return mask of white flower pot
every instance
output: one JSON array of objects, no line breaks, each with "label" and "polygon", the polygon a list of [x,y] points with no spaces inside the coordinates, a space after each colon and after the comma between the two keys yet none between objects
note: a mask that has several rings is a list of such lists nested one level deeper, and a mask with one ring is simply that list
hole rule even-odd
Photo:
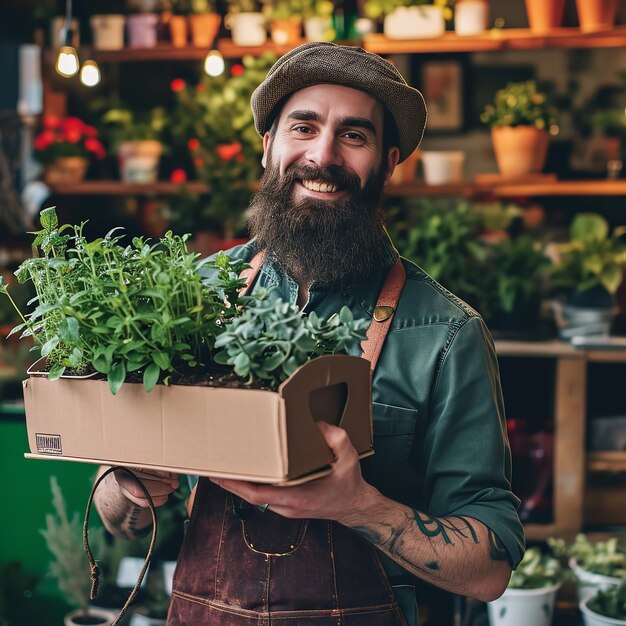
[{"label": "white flower pot", "polygon": [[465,154],[461,151],[423,151],[421,155],[423,174],[426,184],[433,185],[438,185],[459,183],[463,182],[464,176],[464,168]]},{"label": "white flower pot", "polygon": [[259,12],[243,12],[241,13],[227,14],[225,18],[225,26],[231,30],[231,36],[233,43],[238,46],[257,46],[265,44],[267,40],[267,32],[265,24],[265,18],[263,14]]},{"label": "white flower pot", "polygon": [[156,182],[158,175],[159,160],[162,153],[162,146],[161,142],[148,140],[149,141],[125,142],[121,144],[118,155],[122,181],[129,183],[147,183]]},{"label": "white flower pot", "polygon": [[384,20],[384,35],[390,39],[414,39],[439,37],[445,33],[445,22],[443,12],[440,7],[432,5],[421,5],[408,7],[398,7],[386,16]]},{"label": "white flower pot", "polygon": [[95,15],[90,18],[90,22],[92,30],[94,48],[100,50],[118,50],[124,48],[124,33],[125,19],[124,15],[118,14],[112,14],[110,15]]},{"label": "white flower pot", "polygon": [[535,589],[518,589],[508,588],[500,598],[488,604],[489,621],[491,626],[550,626],[552,617],[556,593],[561,584],[557,584],[552,586]]},{"label": "white flower pot", "polygon": [[[110,611],[100,609],[90,608],[88,611],[88,616],[95,619],[90,626],[109,626],[117,616],[117,614]],[[64,616],[64,626],[77,626],[85,624],[85,622],[79,619],[86,614],[81,610],[75,610]]]},{"label": "white flower pot", "polygon": [[600,589],[604,590],[615,586],[619,586],[622,581],[620,578],[597,574],[584,569],[579,566],[574,558],[570,558],[568,565],[576,577],[577,581],[577,592],[579,602],[582,602],[594,596]]},{"label": "white flower pot", "polygon": [[332,17],[309,17],[304,22],[304,28],[305,38],[310,41],[325,41],[329,40],[328,34],[332,26]]},{"label": "white flower pot", "polygon": [[592,599],[593,595],[580,602],[579,607],[582,614],[585,626],[626,626],[626,620],[616,619],[601,615],[592,611],[588,606],[588,604]]},{"label": "white flower pot", "polygon": [[460,0],[456,2],[454,10],[454,21],[456,34],[462,36],[468,36],[480,34],[488,28],[489,18],[489,3],[485,0]]}]

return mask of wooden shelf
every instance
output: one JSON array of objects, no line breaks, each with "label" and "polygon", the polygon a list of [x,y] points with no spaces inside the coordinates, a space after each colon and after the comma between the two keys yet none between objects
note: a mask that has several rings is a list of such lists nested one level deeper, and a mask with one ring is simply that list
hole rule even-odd
[{"label": "wooden shelf", "polygon": [[176,195],[185,190],[195,193],[208,193],[208,188],[205,183],[198,181],[189,181],[183,184],[178,184],[167,181],[158,181],[154,183],[126,183],[115,180],[98,180],[94,181],[84,181],[80,183],[51,186],[53,195],[70,196],[107,195],[112,196],[131,196]]},{"label": "wooden shelf", "polygon": [[367,35],[362,45],[366,50],[384,55],[390,54],[437,53],[494,51],[509,49],[514,50],[526,50],[550,48],[593,48],[626,46],[626,27],[618,27],[612,30],[596,33],[583,33],[577,28],[558,28],[546,34],[536,34],[528,29],[493,29],[480,35],[472,36],[459,36],[451,32],[446,32],[443,36],[435,38],[408,40],[391,40],[380,34]]},{"label": "wooden shelf", "polygon": [[498,356],[503,357],[560,357],[585,358],[585,351],[578,350],[567,343],[554,339],[554,340],[532,342],[495,340],[495,345]]},{"label": "wooden shelf", "polygon": [[587,467],[588,471],[598,473],[626,473],[626,452],[622,451],[596,451],[587,453]]}]

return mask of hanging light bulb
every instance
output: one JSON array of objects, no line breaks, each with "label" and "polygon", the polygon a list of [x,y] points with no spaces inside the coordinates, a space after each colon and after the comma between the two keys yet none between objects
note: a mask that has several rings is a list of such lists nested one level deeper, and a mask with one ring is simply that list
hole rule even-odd
[{"label": "hanging light bulb", "polygon": [[74,47],[67,45],[60,48],[57,59],[56,66],[56,70],[61,76],[68,77],[72,77],[78,72],[79,66],[78,54]]},{"label": "hanging light bulb", "polygon": [[88,87],[94,87],[100,82],[101,76],[99,68],[95,60],[86,60],[83,64],[80,71],[80,80],[82,84]]},{"label": "hanging light bulb", "polygon": [[224,60],[222,54],[217,50],[211,50],[207,55],[204,62],[204,70],[209,76],[216,77],[220,75],[224,72],[225,66]]}]

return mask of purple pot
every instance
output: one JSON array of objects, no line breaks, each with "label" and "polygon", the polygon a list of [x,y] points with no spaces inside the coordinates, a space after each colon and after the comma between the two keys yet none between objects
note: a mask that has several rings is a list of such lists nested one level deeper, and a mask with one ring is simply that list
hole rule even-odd
[{"label": "purple pot", "polygon": [[127,21],[129,43],[130,47],[141,48],[149,48],[157,46],[157,29],[159,18],[158,14],[139,14],[128,16]]}]

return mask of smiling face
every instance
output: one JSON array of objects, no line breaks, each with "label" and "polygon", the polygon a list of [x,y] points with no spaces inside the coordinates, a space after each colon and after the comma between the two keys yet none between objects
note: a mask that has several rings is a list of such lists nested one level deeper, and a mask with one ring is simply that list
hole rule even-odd
[{"label": "smiling face", "polygon": [[332,85],[317,85],[297,91],[286,101],[270,133],[265,134],[263,164],[266,170],[248,213],[250,231],[261,247],[269,251],[286,271],[302,285],[358,280],[387,258],[389,243],[383,224],[382,195],[384,183],[397,163],[399,152],[397,147],[390,147],[383,159],[383,108],[375,99],[355,89]]}]

